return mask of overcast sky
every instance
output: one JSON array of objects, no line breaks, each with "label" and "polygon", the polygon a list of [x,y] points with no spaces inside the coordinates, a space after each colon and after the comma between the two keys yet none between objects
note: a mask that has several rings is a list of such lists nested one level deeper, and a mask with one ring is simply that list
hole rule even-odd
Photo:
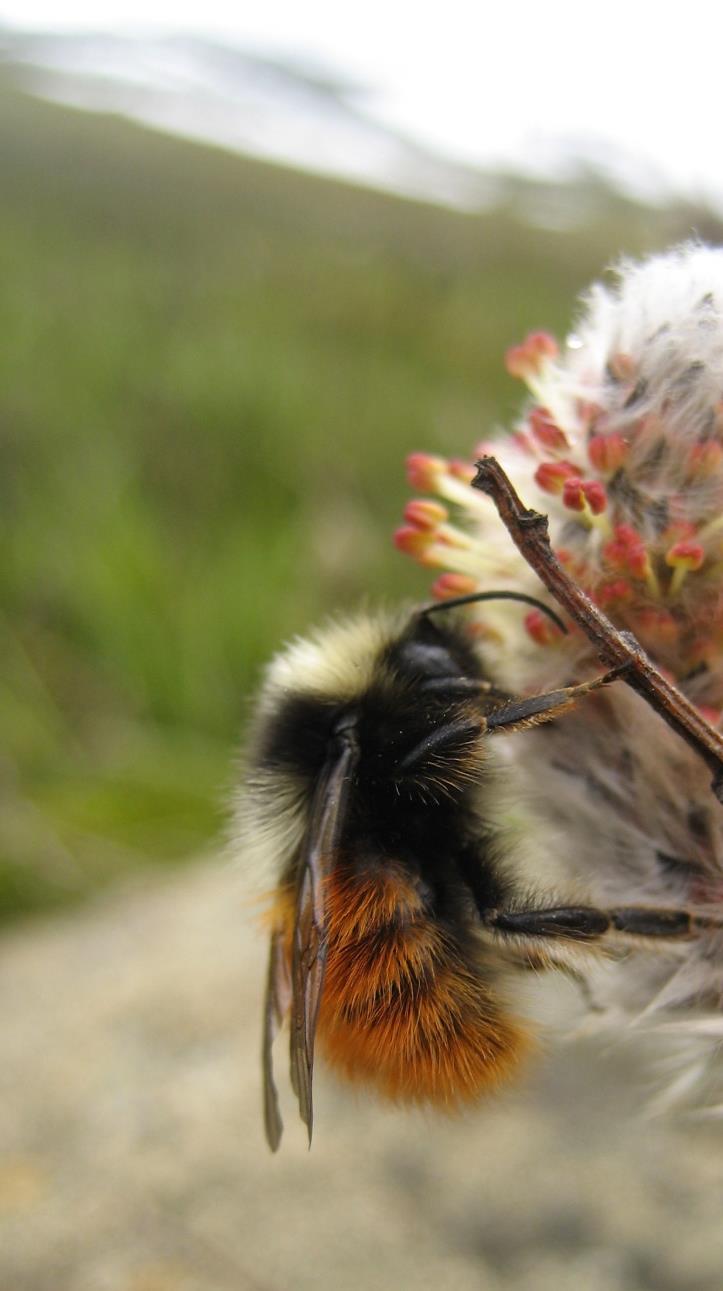
[{"label": "overcast sky", "polygon": [[594,5],[556,0],[518,0],[511,4],[448,0],[431,6],[399,0],[367,0],[354,6],[313,0],[209,0],[191,5],[169,0],[93,0],[0,0],[0,20],[23,27],[190,30],[224,37],[256,50],[314,59],[351,76],[372,91],[371,107],[378,117],[460,159],[484,163],[525,158],[546,168],[550,136],[581,140],[589,151],[613,146],[645,191],[659,175],[687,195],[711,194],[723,204],[723,158],[721,154],[721,40],[713,24],[717,6],[697,0],[665,10],[660,4],[614,0]]}]

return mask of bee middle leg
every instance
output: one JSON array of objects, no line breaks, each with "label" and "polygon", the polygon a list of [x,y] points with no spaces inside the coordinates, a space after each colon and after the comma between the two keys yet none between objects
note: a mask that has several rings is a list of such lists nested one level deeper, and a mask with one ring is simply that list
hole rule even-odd
[{"label": "bee middle leg", "polygon": [[537,909],[499,910],[490,912],[485,921],[490,928],[503,935],[526,938],[550,938],[581,942],[595,941],[608,935],[667,941],[693,938],[705,932],[719,931],[723,923],[720,919],[694,913],[685,909],[634,906],[603,909],[590,906],[562,906]]}]

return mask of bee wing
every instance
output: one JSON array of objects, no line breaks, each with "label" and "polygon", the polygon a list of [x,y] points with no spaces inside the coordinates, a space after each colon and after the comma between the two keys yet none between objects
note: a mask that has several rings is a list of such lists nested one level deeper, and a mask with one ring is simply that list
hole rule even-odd
[{"label": "bee wing", "polygon": [[280,1113],[278,1094],[273,1074],[272,1044],[289,1009],[291,997],[291,986],[288,961],[284,946],[283,933],[275,931],[271,938],[267,982],[264,1007],[262,1058],[264,1103],[264,1122],[267,1141],[272,1151],[276,1151],[281,1140],[283,1125]]},{"label": "bee wing", "polygon": [[318,782],[298,880],[291,972],[291,1018],[290,1051],[291,1082],[298,1099],[301,1118],[307,1127],[310,1144],[313,1124],[312,1084],[315,1034],[323,984],[327,950],[325,883],[332,868],[345,816],[353,770],[358,759],[358,747],[352,728],[342,733],[341,742],[327,760]]}]

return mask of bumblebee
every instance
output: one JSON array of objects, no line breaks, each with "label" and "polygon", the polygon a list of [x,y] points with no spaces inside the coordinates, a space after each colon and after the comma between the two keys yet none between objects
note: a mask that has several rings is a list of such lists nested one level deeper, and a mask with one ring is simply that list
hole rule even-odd
[{"label": "bumblebee", "polygon": [[[499,808],[501,775],[494,765],[493,737],[560,718],[589,693],[615,680],[620,669],[586,682],[531,696],[513,696],[495,687],[459,610],[468,601],[501,597],[529,601],[522,593],[489,592],[428,606],[404,615],[361,615],[291,644],[269,666],[253,731],[241,811],[241,836],[249,864],[276,870],[262,1050],[265,1134],[272,1151],[281,1143],[282,1123],[272,1061],[272,1042],[289,1017],[291,1080],[311,1143],[313,1120],[312,1084],[316,1041],[326,1061],[336,1072],[393,1100],[451,1108],[469,1103],[512,1077],[531,1046],[530,1027],[515,1004],[515,978],[522,970],[572,962],[580,946],[616,937],[676,938],[692,936],[694,919],[687,911],[549,904],[532,898],[510,860]],[[531,601],[563,627],[550,608]]]}]

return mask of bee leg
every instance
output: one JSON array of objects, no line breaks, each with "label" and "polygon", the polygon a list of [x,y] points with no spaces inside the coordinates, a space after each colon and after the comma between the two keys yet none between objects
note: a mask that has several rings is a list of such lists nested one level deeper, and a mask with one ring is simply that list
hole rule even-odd
[{"label": "bee leg", "polygon": [[594,941],[611,934],[662,940],[680,940],[692,938],[704,931],[723,928],[723,920],[696,915],[685,909],[642,907],[617,907],[606,910],[584,906],[569,906],[534,910],[494,911],[487,916],[486,922],[489,927],[505,935],[528,937],[558,938],[580,942]]},{"label": "bee leg", "polygon": [[593,940],[605,935],[610,929],[610,919],[607,912],[593,907],[572,906],[532,910],[494,911],[487,916],[486,922],[496,931],[508,935],[528,937],[550,937],[584,941]]},{"label": "bee leg", "polygon": [[417,766],[432,756],[437,756],[452,748],[473,745],[479,737],[481,730],[480,720],[477,718],[472,720],[462,719],[450,722],[434,730],[422,740],[399,761],[398,773],[403,776],[414,771]]},{"label": "bee leg", "polygon": [[610,910],[611,930],[635,936],[675,939],[683,939],[696,936],[702,931],[720,929],[722,925],[720,918],[697,915],[684,909],[649,908],[643,907],[623,907]]},{"label": "bee leg", "polygon": [[487,716],[487,730],[491,732],[501,729],[511,732],[528,728],[557,718],[572,709],[577,701],[585,695],[618,679],[631,666],[627,663],[611,670],[599,677],[587,682],[538,695],[513,700],[505,704]]}]

